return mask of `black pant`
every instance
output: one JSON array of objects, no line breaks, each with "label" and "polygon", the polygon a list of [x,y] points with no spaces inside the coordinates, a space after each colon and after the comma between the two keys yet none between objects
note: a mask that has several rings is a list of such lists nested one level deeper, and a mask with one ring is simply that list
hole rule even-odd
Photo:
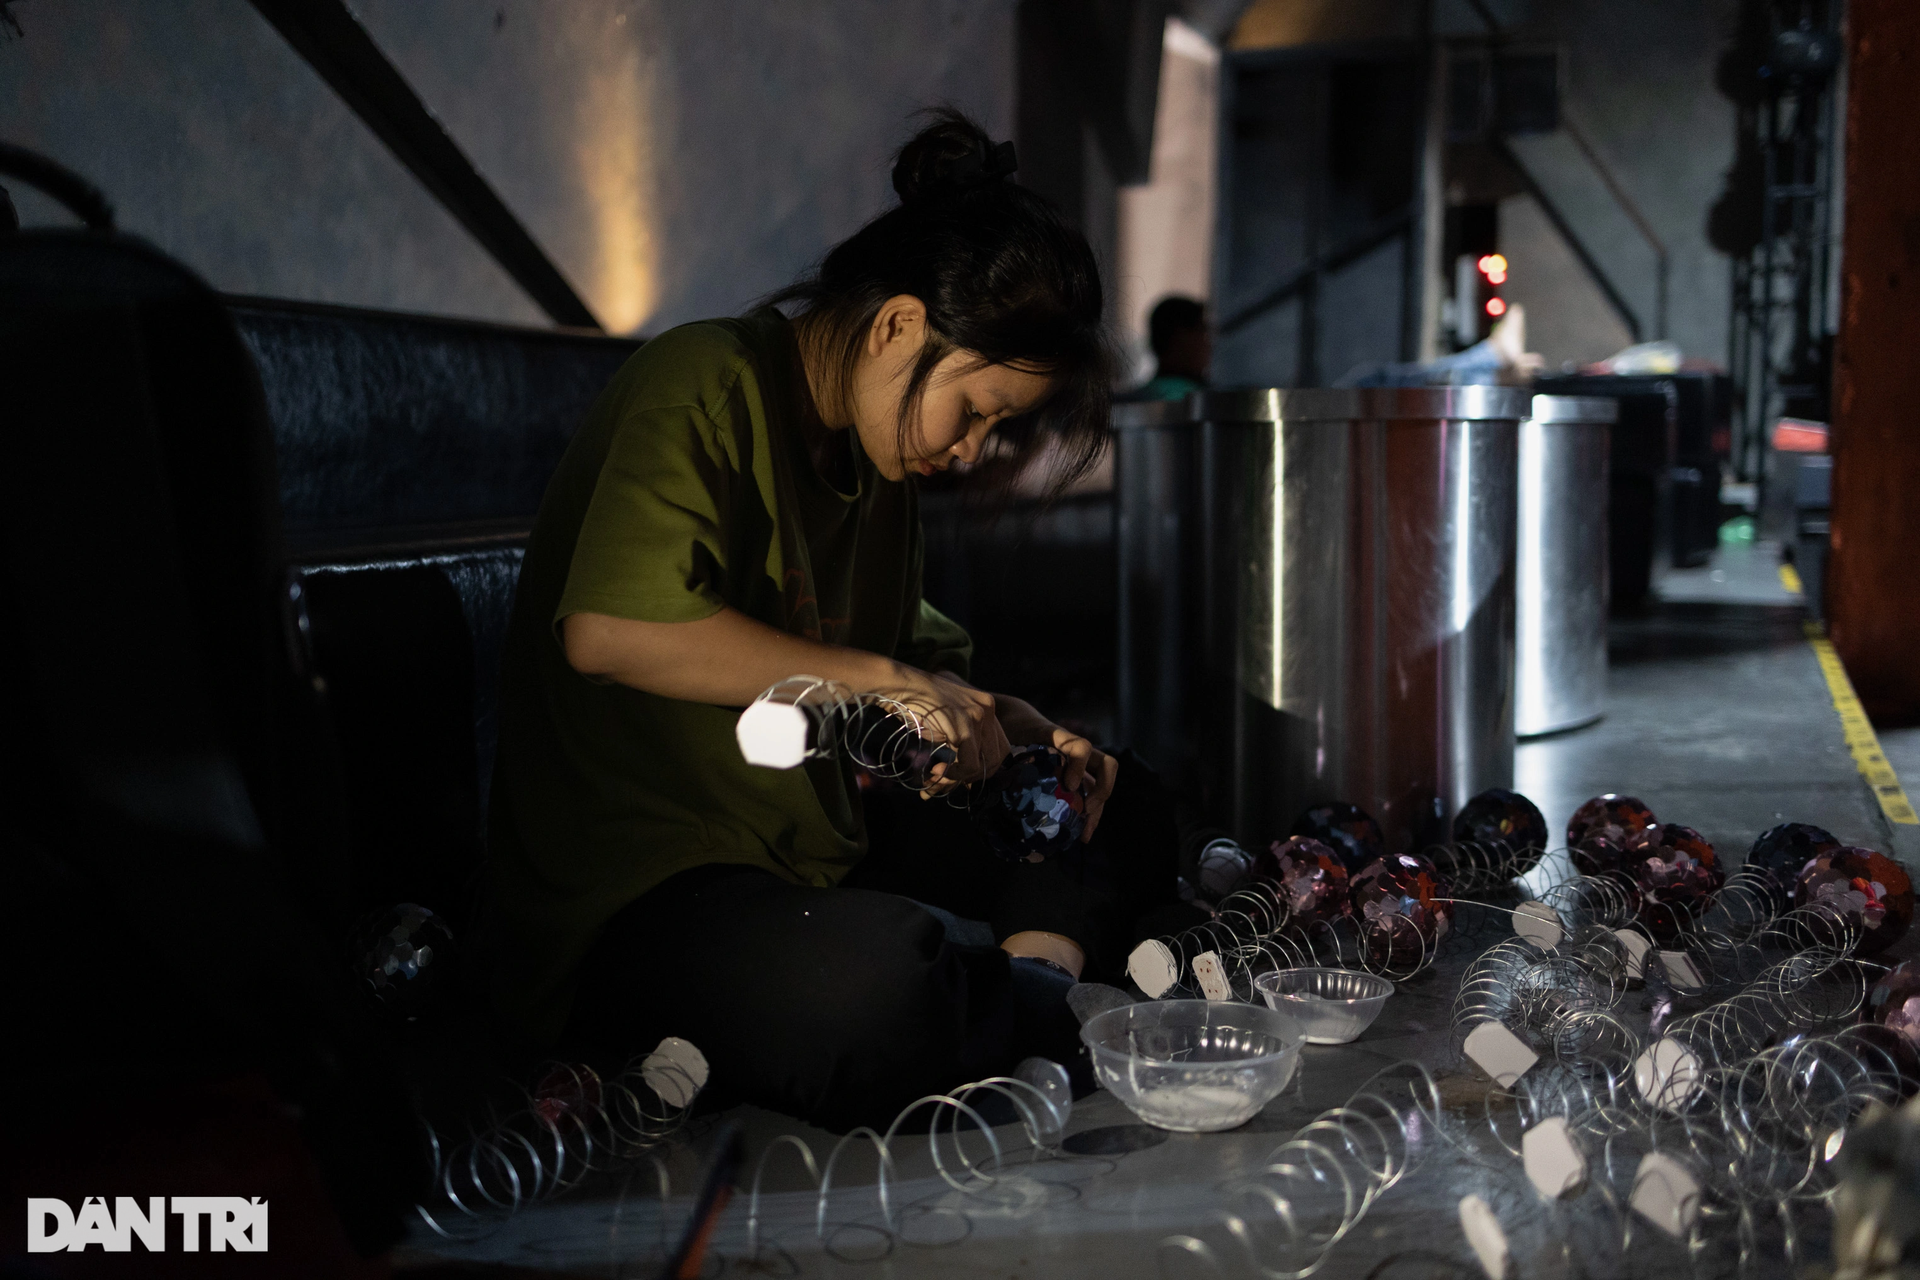
[{"label": "black pant", "polygon": [[1044,863],[1008,863],[995,857],[960,810],[900,792],[868,793],[865,806],[871,847],[865,860],[834,890],[797,886],[758,868],[710,864],[675,876],[615,915],[585,961],[568,1038],[587,1057],[615,1063],[673,1034],[698,1045],[714,1069],[708,1092],[721,1102],[749,1101],[835,1129],[884,1124],[913,1099],[1011,1068],[1026,1055],[1048,1056],[1075,1071],[1081,1056],[1076,1022],[1062,1000],[1071,982],[1035,961],[1013,961],[996,946],[955,946],[921,901],[991,925],[995,941],[1028,929],[1073,937],[1089,955],[1085,979],[1117,981],[1140,918],[1174,901],[1176,840],[1171,800],[1150,768],[1126,752],[1115,791],[1092,843]]}]

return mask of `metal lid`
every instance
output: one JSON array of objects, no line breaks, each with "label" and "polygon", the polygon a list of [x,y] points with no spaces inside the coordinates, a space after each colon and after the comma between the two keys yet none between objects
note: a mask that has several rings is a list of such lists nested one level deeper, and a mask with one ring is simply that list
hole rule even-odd
[{"label": "metal lid", "polygon": [[1124,401],[1113,403],[1111,411],[1112,428],[1119,431],[1156,429],[1164,427],[1194,424],[1197,420],[1193,397],[1176,400]]},{"label": "metal lid", "polygon": [[1528,415],[1529,395],[1524,388],[1493,385],[1467,385],[1429,388],[1295,389],[1258,388],[1198,394],[1199,418],[1211,422],[1438,420],[1492,420],[1518,421]]},{"label": "metal lid", "polygon": [[1593,424],[1609,424],[1617,421],[1619,408],[1618,400],[1608,397],[1563,396],[1559,395],[1535,395],[1532,399],[1531,418],[1539,423]]}]

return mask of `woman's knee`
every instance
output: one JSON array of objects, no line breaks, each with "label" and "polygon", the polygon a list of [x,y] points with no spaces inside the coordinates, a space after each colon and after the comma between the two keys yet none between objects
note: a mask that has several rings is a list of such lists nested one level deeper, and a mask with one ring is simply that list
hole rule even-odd
[{"label": "woman's knee", "polygon": [[798,923],[790,918],[766,920],[782,951],[711,976],[715,1004],[732,1005],[732,1018],[723,1030],[716,1067],[734,1075],[744,1097],[838,1127],[874,1120],[940,1083],[958,1060],[968,1021],[968,987],[965,966],[946,943],[940,922],[908,899],[857,890],[830,890],[812,896]]}]

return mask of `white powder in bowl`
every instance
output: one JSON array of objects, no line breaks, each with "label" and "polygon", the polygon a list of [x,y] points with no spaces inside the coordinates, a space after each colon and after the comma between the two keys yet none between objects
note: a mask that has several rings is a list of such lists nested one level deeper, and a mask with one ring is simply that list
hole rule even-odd
[{"label": "white powder in bowl", "polygon": [[1178,1131],[1203,1132],[1235,1127],[1249,1119],[1260,1108],[1253,1098],[1238,1090],[1223,1086],[1191,1085],[1147,1088],[1134,1100],[1132,1109],[1143,1119],[1156,1126]]}]

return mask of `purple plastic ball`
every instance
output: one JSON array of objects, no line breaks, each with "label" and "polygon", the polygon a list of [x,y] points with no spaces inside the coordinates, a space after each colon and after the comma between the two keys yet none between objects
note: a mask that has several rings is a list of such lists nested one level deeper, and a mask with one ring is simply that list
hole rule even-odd
[{"label": "purple plastic ball", "polygon": [[1766,874],[1778,905],[1784,907],[1791,899],[1800,874],[1814,858],[1841,848],[1841,843],[1827,830],[1810,824],[1790,822],[1780,824],[1764,832],[1756,839],[1745,860],[1745,868]]},{"label": "purple plastic ball", "polygon": [[351,959],[363,989],[383,1012],[411,1021],[429,1012],[453,955],[454,934],[442,916],[421,905],[406,902],[367,917],[356,932],[351,949]]},{"label": "purple plastic ball", "polygon": [[1269,849],[1255,856],[1254,878],[1269,885],[1289,911],[1289,923],[1305,926],[1328,923],[1350,913],[1348,872],[1341,859],[1324,843],[1308,837],[1294,836],[1283,842],[1274,842]]},{"label": "purple plastic ball", "polygon": [[1869,992],[1864,1015],[1869,1021],[1901,1034],[1916,1050],[1920,1050],[1920,962],[1908,960],[1900,963],[1879,978]]},{"label": "purple plastic ball", "polygon": [[1858,936],[1857,953],[1874,956],[1900,938],[1911,924],[1916,899],[1910,875],[1900,863],[1876,851],[1855,847],[1842,847],[1813,858],[1802,871],[1794,891],[1795,908],[1817,908],[1835,914],[1848,932]]},{"label": "purple plastic ball", "polygon": [[1489,788],[1472,797],[1457,814],[1452,825],[1452,839],[1458,845],[1473,845],[1514,855],[1537,854],[1545,851],[1549,837],[1547,823],[1540,811],[1527,797],[1503,788]]},{"label": "purple plastic ball", "polygon": [[1629,841],[1623,855],[1640,895],[1639,917],[1658,940],[1669,940],[1685,930],[1704,910],[1711,896],[1725,884],[1725,873],[1718,865],[1714,848],[1697,830],[1675,823],[1664,823],[1644,830]]},{"label": "purple plastic ball", "polygon": [[1291,834],[1319,841],[1334,851],[1350,875],[1385,854],[1385,834],[1379,823],[1370,815],[1356,806],[1345,802],[1332,802],[1309,808],[1300,814],[1292,827]]},{"label": "purple plastic ball", "polygon": [[1008,861],[1037,861],[1071,850],[1084,832],[1087,786],[1074,790],[1064,784],[1065,757],[1051,747],[1034,745],[1014,749],[998,771],[978,785],[969,808],[992,850]]},{"label": "purple plastic ball", "polygon": [[1429,957],[1452,928],[1454,913],[1450,887],[1433,862],[1420,855],[1399,854],[1378,858],[1353,878],[1350,891],[1351,903],[1369,953],[1376,962],[1395,969],[1415,967]]},{"label": "purple plastic ball", "polygon": [[1566,835],[1568,849],[1576,849],[1591,836],[1602,836],[1624,848],[1635,835],[1657,824],[1657,820],[1645,803],[1634,797],[1608,793],[1593,798],[1581,805],[1570,818]]}]

